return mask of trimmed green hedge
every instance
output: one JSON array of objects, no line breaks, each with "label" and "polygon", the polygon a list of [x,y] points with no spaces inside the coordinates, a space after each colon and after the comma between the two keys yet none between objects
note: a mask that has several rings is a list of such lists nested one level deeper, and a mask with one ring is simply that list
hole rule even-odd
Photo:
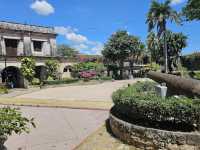
[{"label": "trimmed green hedge", "polygon": [[79,81],[79,79],[66,79],[64,80],[48,80],[50,81],[46,80],[48,81],[43,81],[44,83],[44,85],[53,85],[66,84],[74,83]]},{"label": "trimmed green hedge", "polygon": [[[127,88],[118,90],[119,91],[114,92],[112,97],[114,103],[118,108],[119,113],[124,115],[132,120],[142,120],[154,126],[152,127],[158,127],[158,129],[161,124],[165,123],[169,125],[173,128],[173,124],[179,130],[196,130],[200,131],[200,100],[196,99],[192,99],[185,97],[178,98],[174,97],[170,97],[163,99],[155,94],[154,85],[156,83],[150,82],[140,82]],[[188,127],[188,129],[183,129],[186,128]]]}]

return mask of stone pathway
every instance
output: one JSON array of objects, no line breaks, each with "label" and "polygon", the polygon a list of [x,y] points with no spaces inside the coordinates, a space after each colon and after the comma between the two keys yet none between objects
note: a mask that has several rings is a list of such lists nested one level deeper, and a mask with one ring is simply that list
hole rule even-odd
[{"label": "stone pathway", "polygon": [[101,125],[105,123],[105,121],[108,117],[108,111],[84,110],[73,109],[51,108],[47,108],[25,107],[20,107],[25,116],[34,117],[37,127],[36,129],[32,129],[31,133],[27,135],[28,134],[20,135],[22,136],[15,135],[9,138],[9,139],[6,143],[8,150],[71,150],[89,135],[93,132],[97,130]]},{"label": "stone pathway", "polygon": [[16,96],[16,98],[21,98],[40,99],[45,99],[64,100],[79,100],[98,101],[111,101],[111,96],[113,92],[120,88],[125,87],[130,83],[130,84],[134,83],[139,80],[142,80],[140,79],[137,79],[133,80],[126,80],[110,82],[106,82],[101,84],[92,85],[70,86],[63,87],[49,88],[34,92],[28,94],[24,94],[20,96]]},{"label": "stone pathway", "polygon": [[38,87],[33,87],[35,88],[23,89],[18,88],[20,89],[10,89],[8,94],[4,94],[0,95],[1,98],[11,98],[26,94],[27,94],[38,91],[41,89]]}]

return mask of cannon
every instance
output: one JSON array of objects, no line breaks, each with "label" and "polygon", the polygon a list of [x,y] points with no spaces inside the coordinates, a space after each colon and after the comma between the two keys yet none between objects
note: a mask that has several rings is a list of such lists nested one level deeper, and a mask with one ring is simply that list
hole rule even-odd
[{"label": "cannon", "polygon": [[163,73],[155,72],[151,71],[147,74],[149,78],[159,83],[165,83],[168,88],[170,94],[180,95],[184,95],[190,97],[200,97],[200,81],[195,79],[181,77],[174,75]]}]

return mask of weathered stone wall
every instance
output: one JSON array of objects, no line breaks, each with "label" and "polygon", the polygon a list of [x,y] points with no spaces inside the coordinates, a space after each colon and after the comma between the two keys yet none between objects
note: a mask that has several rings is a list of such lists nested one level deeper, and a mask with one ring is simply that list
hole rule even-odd
[{"label": "weathered stone wall", "polygon": [[165,150],[200,150],[200,134],[198,133],[175,132],[160,130],[139,126],[123,121],[116,117],[111,113],[109,119],[109,123],[112,131],[115,136],[119,138],[123,141],[129,144],[131,144],[139,148],[147,150],[160,150],[158,149]]},{"label": "weathered stone wall", "polygon": [[53,28],[47,27],[38,26],[32,25],[23,24],[8,22],[0,22],[0,28],[5,29],[12,30],[25,31],[34,32],[45,33],[52,34],[56,34]]},{"label": "weathered stone wall", "polygon": [[[56,42],[56,38],[57,34],[55,32],[53,28],[46,27],[36,26],[21,24],[5,22],[0,22],[0,54],[2,55],[6,55],[5,39],[15,39],[19,40],[19,43],[17,49],[17,55],[20,56],[24,55],[27,56],[56,56],[57,52]],[[42,51],[40,52],[34,51],[33,41],[39,41],[43,42],[42,47]]]}]

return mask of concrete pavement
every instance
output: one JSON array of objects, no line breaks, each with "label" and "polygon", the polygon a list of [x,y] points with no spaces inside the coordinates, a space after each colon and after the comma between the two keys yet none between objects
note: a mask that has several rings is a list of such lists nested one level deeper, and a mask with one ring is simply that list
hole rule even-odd
[{"label": "concrete pavement", "polygon": [[45,99],[64,100],[79,100],[98,101],[112,101],[111,96],[113,92],[120,88],[125,87],[130,83],[130,84],[134,83],[139,80],[142,80],[140,79],[138,79],[133,80],[126,80],[110,82],[106,82],[101,84],[91,85],[68,86],[64,87],[49,88],[34,92],[26,94],[24,94],[20,96],[16,96],[16,98],[21,98],[40,99]]},{"label": "concrete pavement", "polygon": [[24,115],[30,117],[34,117],[37,127],[36,129],[32,129],[30,134],[16,135],[9,137],[9,139],[6,143],[8,150],[71,150],[89,135],[100,127],[108,117],[108,111],[86,110],[74,109],[52,108],[47,108],[25,107],[20,107]]}]

